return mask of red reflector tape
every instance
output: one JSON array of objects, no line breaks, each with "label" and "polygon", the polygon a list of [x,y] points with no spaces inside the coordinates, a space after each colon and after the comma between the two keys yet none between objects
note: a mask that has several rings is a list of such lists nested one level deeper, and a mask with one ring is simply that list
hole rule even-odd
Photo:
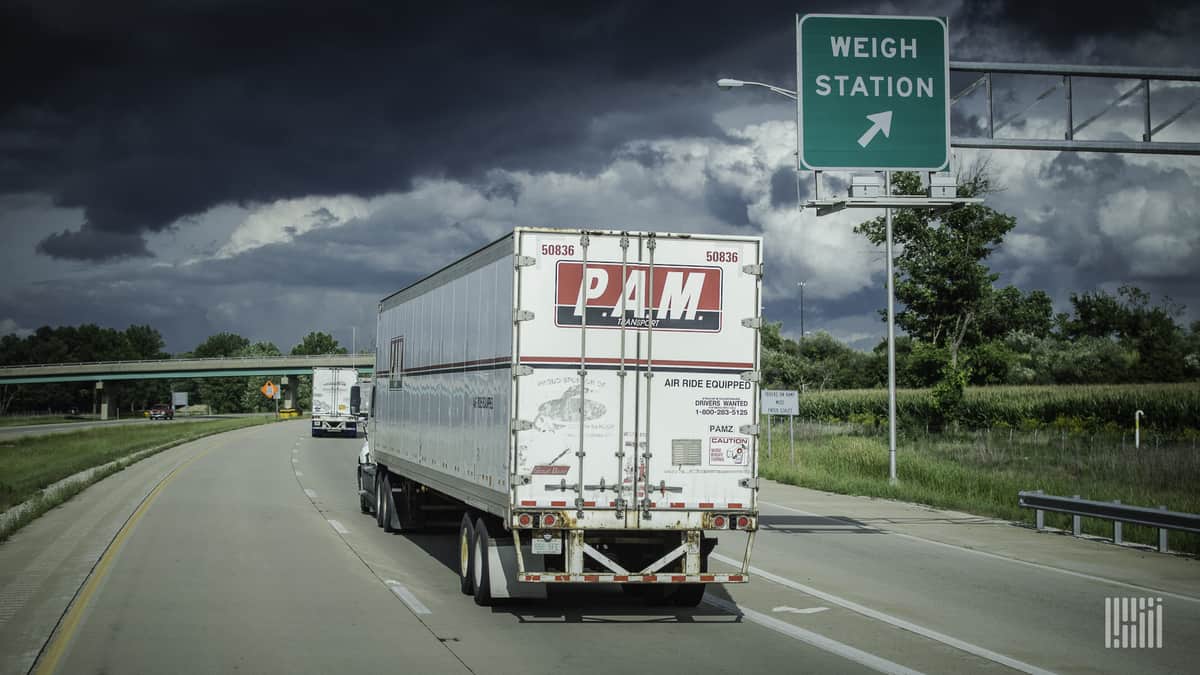
[{"label": "red reflector tape", "polygon": [[566,506],[566,502],[564,501],[551,501],[550,504],[553,507],[564,507]]},{"label": "red reflector tape", "polygon": [[729,575],[728,579],[731,582],[743,582],[743,575]]},{"label": "red reflector tape", "polygon": [[594,501],[586,501],[583,503],[585,507],[594,507],[596,506],[596,502]]},{"label": "red reflector tape", "polygon": [[699,504],[699,508],[714,508],[714,503],[710,502],[700,502]]},{"label": "red reflector tape", "polygon": [[685,503],[681,502],[670,502],[669,506],[674,509],[676,508],[681,509],[685,507]]},{"label": "red reflector tape", "polygon": [[734,509],[743,507],[742,503],[728,503],[728,508],[734,508]]},{"label": "red reflector tape", "polygon": [[521,506],[536,506],[537,502],[533,500],[523,500],[520,502]]},{"label": "red reflector tape", "polygon": [[611,507],[615,508],[617,505],[615,501],[610,501],[609,503],[609,507]]},{"label": "red reflector tape", "polygon": [[540,575],[528,574],[526,576],[526,580],[529,581],[535,582],[540,581]]},{"label": "red reflector tape", "polygon": [[584,575],[584,582],[599,582],[599,576],[597,575]]},{"label": "red reflector tape", "polygon": [[684,575],[674,575],[670,578],[672,582],[685,582],[688,578]]},{"label": "red reflector tape", "polygon": [[658,578],[656,575],[643,575],[642,582],[656,582]]},{"label": "red reflector tape", "polygon": [[715,576],[713,575],[701,575],[699,579],[703,582],[711,582],[715,580]]},{"label": "red reflector tape", "polygon": [[650,501],[650,506],[651,508],[655,508],[657,507],[657,503],[652,501],[651,503]]},{"label": "red reflector tape", "polygon": [[630,579],[628,575],[614,575],[613,581],[620,582],[626,582]]},{"label": "red reflector tape", "polygon": [[555,575],[555,581],[569,581],[571,576],[567,575]]}]

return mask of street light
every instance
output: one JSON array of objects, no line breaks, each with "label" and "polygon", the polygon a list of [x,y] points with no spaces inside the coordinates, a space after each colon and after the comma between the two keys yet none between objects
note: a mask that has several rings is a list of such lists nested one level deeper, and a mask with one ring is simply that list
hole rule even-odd
[{"label": "street light", "polygon": [[[722,78],[717,81],[717,86],[724,90],[749,86],[763,87],[775,93],[794,101],[798,101],[797,92],[761,82],[747,81],[731,78]],[[801,178],[800,151],[800,113],[799,108],[797,104],[796,117],[796,148],[795,152],[796,162],[796,183],[797,205],[798,210],[803,210],[800,182]],[[813,195],[819,199],[819,177]]]}]

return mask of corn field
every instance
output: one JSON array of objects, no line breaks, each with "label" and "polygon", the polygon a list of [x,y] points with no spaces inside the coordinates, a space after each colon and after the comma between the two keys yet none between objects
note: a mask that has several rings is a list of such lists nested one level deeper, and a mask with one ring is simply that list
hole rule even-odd
[{"label": "corn field", "polygon": [[[1136,411],[1143,410],[1142,429],[1200,434],[1200,383],[1173,384],[1048,386],[977,387],[966,389],[961,419],[964,427],[971,429],[1063,430],[1070,433],[1095,432],[1118,433],[1122,430],[1132,430]],[[882,389],[803,392],[799,398],[799,418],[805,421],[887,426],[887,391]],[[938,418],[931,390],[902,390],[897,392],[898,426],[913,431],[924,428],[928,420]]]}]

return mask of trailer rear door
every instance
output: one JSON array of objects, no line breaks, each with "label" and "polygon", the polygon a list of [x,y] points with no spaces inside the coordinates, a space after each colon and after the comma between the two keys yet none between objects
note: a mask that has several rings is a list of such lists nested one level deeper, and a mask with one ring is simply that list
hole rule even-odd
[{"label": "trailer rear door", "polygon": [[569,511],[578,524],[591,528],[697,528],[703,511],[753,508],[757,445],[748,427],[757,419],[757,387],[752,375],[757,370],[761,240],[750,238],[520,230],[517,243],[517,310],[514,315],[517,356],[514,501],[518,508],[551,508]]}]

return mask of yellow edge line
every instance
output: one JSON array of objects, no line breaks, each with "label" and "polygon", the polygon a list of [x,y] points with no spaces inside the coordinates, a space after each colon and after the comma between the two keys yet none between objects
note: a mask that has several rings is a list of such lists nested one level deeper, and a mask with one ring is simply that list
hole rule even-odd
[{"label": "yellow edge line", "polygon": [[158,495],[176,476],[181,470],[212,451],[217,446],[213,446],[182,463],[165,476],[143,500],[111,542],[92,571],[79,595],[72,604],[59,629],[55,634],[49,647],[32,672],[36,675],[47,675],[56,671],[58,663],[70,642],[82,616],[96,591],[103,581],[124,541]]}]

